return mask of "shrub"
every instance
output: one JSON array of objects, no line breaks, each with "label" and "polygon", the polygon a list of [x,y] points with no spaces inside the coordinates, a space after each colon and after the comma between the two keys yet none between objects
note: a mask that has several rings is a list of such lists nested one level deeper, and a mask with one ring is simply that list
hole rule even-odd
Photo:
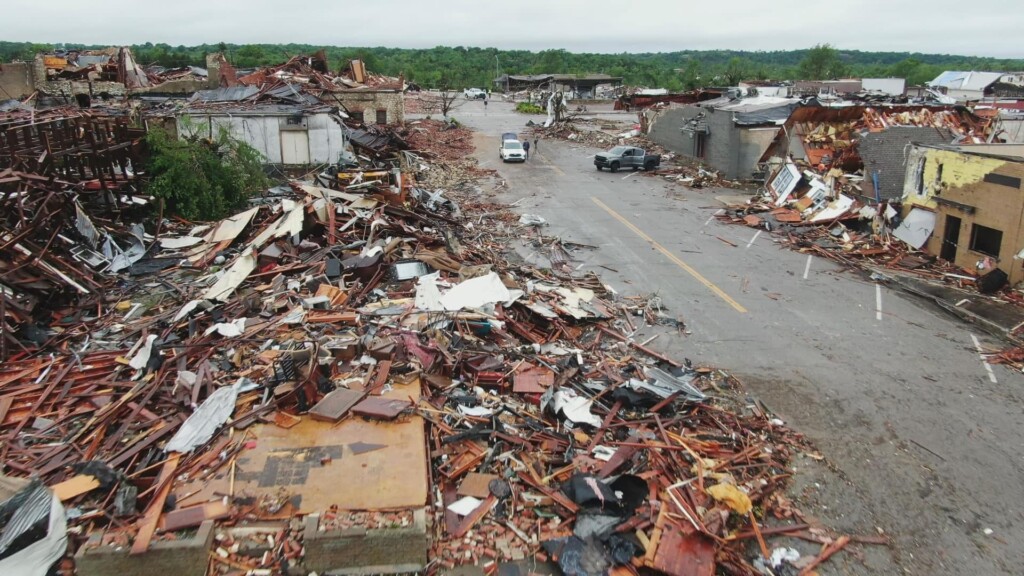
[{"label": "shrub", "polygon": [[545,113],[545,109],[540,106],[539,105],[527,102],[521,102],[516,104],[515,110],[518,112],[528,114],[541,114]]},{"label": "shrub", "polygon": [[222,218],[243,207],[251,194],[264,190],[269,186],[269,180],[263,171],[263,157],[256,149],[232,137],[223,128],[213,140],[196,137],[176,140],[164,130],[157,128],[150,131],[146,137],[150,155],[147,165],[148,182],[146,190],[164,202],[166,211],[192,220],[212,220]]}]

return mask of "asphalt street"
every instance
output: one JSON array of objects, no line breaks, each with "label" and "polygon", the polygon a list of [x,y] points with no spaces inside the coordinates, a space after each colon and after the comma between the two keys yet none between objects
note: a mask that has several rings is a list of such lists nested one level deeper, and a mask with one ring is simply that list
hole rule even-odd
[{"label": "asphalt street", "polygon": [[[503,164],[497,157],[498,135],[506,131],[524,132],[527,118],[502,101],[466,103],[453,113],[462,122],[478,131],[478,157],[483,168],[496,168],[507,187],[500,200],[516,203],[517,212],[538,214],[550,222],[545,234],[598,248],[575,251],[580,271],[594,270],[620,294],[658,294],[670,314],[684,321],[690,333],[662,333],[650,346],[734,373],[750,391],[816,444],[829,469],[825,474],[842,480],[824,488],[816,482],[798,484],[816,502],[827,525],[860,533],[884,532],[894,537],[896,544],[887,554],[874,553],[858,569],[851,564],[835,573],[1018,574],[1024,572],[1024,432],[1021,427],[1023,375],[995,365],[990,373],[979,357],[978,347],[1000,345],[971,327],[910,296],[869,281],[863,274],[839,270],[833,262],[780,248],[769,233],[719,222],[713,216],[722,205],[715,196],[736,194],[736,190],[692,190],[643,173],[597,171],[591,161],[597,150],[563,141],[540,141],[527,164]],[[631,116],[609,115],[630,122]]]}]

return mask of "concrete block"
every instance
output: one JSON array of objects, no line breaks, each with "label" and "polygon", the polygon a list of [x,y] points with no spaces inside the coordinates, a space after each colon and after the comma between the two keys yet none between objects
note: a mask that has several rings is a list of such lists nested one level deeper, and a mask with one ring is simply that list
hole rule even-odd
[{"label": "concrete block", "polygon": [[[158,574],[181,576],[205,576],[208,564],[208,555],[214,534],[214,521],[207,520],[201,524],[197,532],[192,538],[172,541],[154,541],[146,553],[130,556],[128,548],[119,548],[83,546],[76,555],[75,560],[77,576],[152,576]],[[92,537],[90,543],[97,543],[102,536],[98,534]]]},{"label": "concrete block", "polygon": [[304,567],[308,570],[323,574],[359,575],[364,574],[395,574],[422,571],[427,564],[428,538],[426,528],[426,510],[421,508],[414,511],[412,526],[404,528],[357,530],[322,532],[318,530],[319,514],[306,516],[304,530],[304,544],[305,548]]}]

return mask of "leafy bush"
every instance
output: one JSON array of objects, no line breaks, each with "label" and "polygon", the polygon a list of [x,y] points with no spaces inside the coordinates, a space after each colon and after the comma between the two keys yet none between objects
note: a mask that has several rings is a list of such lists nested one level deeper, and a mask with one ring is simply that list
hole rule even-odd
[{"label": "leafy bush", "polygon": [[163,129],[151,129],[146,138],[150,154],[147,166],[148,179],[147,191],[164,202],[166,211],[192,220],[212,220],[222,218],[245,205],[249,195],[266,189],[270,183],[263,170],[263,157],[256,149],[232,137],[223,128],[213,140],[194,136],[183,139],[175,139]]},{"label": "leafy bush", "polygon": [[518,112],[528,114],[541,114],[545,113],[545,109],[540,106],[532,103],[526,102],[521,102],[516,104],[515,110]]}]

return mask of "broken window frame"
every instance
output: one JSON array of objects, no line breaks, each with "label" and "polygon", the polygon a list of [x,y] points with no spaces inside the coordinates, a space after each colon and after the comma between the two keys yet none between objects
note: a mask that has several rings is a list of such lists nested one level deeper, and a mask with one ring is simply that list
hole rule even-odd
[{"label": "broken window frame", "polygon": [[[969,245],[971,251],[990,256],[998,259],[1002,242],[1003,231],[976,223],[972,223],[971,228],[970,244]],[[990,236],[992,238],[984,239],[981,235]],[[991,250],[994,245],[994,251]]]}]

